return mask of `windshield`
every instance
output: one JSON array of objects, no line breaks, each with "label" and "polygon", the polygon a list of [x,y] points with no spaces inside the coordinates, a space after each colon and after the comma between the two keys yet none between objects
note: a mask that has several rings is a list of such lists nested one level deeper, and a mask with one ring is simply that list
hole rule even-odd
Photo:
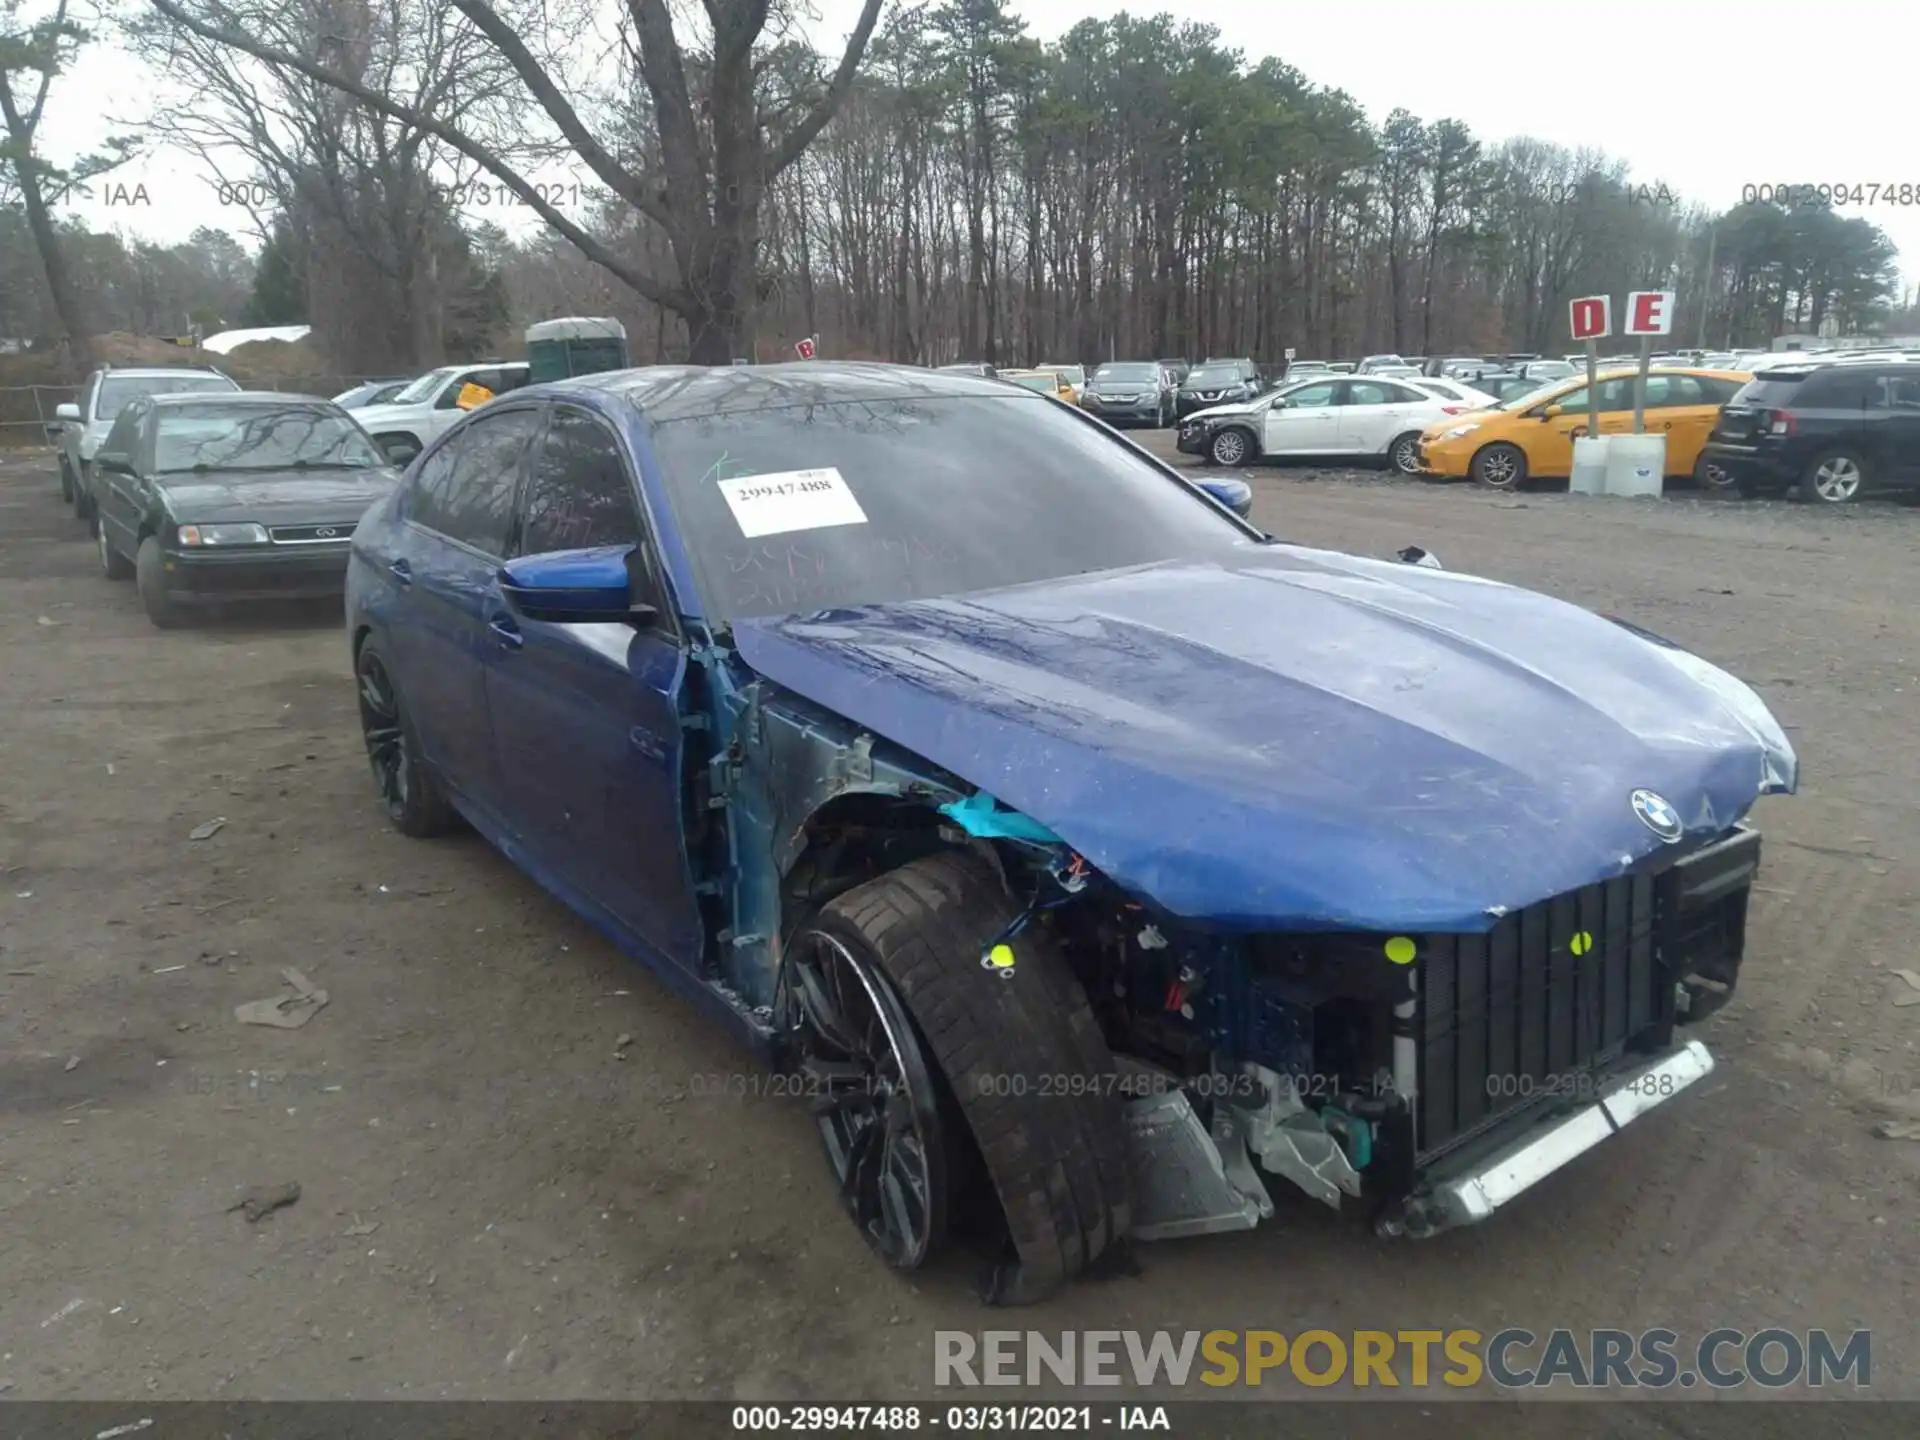
[{"label": "windshield", "polygon": [[1560,377],[1520,392],[1497,407],[1505,411],[1520,411],[1545,401],[1557,393],[1567,389],[1566,377]]},{"label": "windshield", "polygon": [[1123,383],[1145,384],[1158,382],[1159,367],[1146,363],[1120,363],[1102,365],[1094,373],[1093,380],[1096,385]]},{"label": "windshield", "polygon": [[280,469],[296,466],[336,468],[377,468],[387,463],[364,433],[343,414],[312,406],[285,407],[196,405],[162,410],[158,418],[155,439],[155,470],[163,474],[204,468],[223,471]]},{"label": "windshield", "polygon": [[445,367],[428,373],[407,384],[389,403],[398,404],[413,404],[420,403],[432,397],[443,382],[460,367]]},{"label": "windshield", "polygon": [[949,596],[1169,560],[1221,556],[1256,541],[1199,495],[1132,448],[1060,406],[1011,395],[829,403],[665,421],[654,426],[653,444],[709,619],[728,620]]},{"label": "windshield", "polygon": [[166,376],[109,376],[101,380],[95,406],[97,420],[112,420],[129,403],[140,396],[209,391],[234,391],[239,387],[225,376],[209,374],[182,374]]},{"label": "windshield", "polygon": [[1203,366],[1190,373],[1187,382],[1188,386],[1194,388],[1205,388],[1211,386],[1221,386],[1241,383],[1246,377],[1239,367],[1231,366]]}]

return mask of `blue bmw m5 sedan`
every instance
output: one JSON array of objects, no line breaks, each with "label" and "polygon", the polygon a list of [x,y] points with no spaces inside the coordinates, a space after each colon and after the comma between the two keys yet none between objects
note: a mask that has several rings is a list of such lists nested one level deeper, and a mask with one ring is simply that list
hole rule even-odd
[{"label": "blue bmw m5 sedan", "polygon": [[1760,858],[1754,801],[1797,786],[1794,750],[1756,693],[1705,660],[1635,626],[1490,580],[1286,544],[1252,526],[1243,482],[1195,483],[1094,418],[990,377],[818,361],[771,367],[654,367],[536,385],[489,402],[428,447],[353,534],[347,618],[370,766],[394,825],[423,838],[464,821],[792,1081],[821,1137],[849,1215],[885,1262],[910,1270],[951,1241],[980,1249],[986,1298],[1012,1304],[1045,1295],[1122,1242],[1254,1227],[1272,1213],[1276,1180],[1406,1237],[1478,1221],[1710,1072],[1713,1057],[1686,1029],[1726,1002],[1744,959],[1746,906]]}]

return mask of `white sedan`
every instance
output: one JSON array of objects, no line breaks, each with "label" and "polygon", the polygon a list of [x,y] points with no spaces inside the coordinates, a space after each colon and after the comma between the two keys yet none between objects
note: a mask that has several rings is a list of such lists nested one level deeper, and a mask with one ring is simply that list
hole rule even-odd
[{"label": "white sedan", "polygon": [[1221,466],[1237,466],[1262,457],[1382,457],[1403,474],[1418,473],[1417,438],[1426,427],[1494,402],[1447,397],[1410,381],[1369,376],[1315,376],[1288,384],[1253,401],[1196,411],[1180,424],[1177,449]]},{"label": "white sedan", "polygon": [[1409,383],[1439,396],[1444,402],[1463,405],[1471,409],[1493,409],[1500,403],[1498,397],[1456,380],[1424,377]]}]

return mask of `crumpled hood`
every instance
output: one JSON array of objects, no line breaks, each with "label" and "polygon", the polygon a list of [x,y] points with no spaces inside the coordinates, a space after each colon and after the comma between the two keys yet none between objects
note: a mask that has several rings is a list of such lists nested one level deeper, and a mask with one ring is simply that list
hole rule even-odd
[{"label": "crumpled hood", "polygon": [[1500,913],[1619,874],[1664,846],[1631,809],[1631,791],[1652,789],[1678,809],[1689,845],[1725,831],[1764,789],[1794,787],[1793,752],[1756,696],[1724,673],[1566,602],[1473,577],[1283,545],[1257,545],[1226,563],[1172,563],[964,596],[735,623],[739,654],[760,674],[944,768],[1050,828],[1118,884],[1186,919],[1239,929],[1488,930]]},{"label": "crumpled hood", "polygon": [[1219,419],[1235,416],[1249,417],[1261,412],[1254,401],[1240,401],[1230,403],[1213,405],[1191,412],[1181,421],[1183,425],[1197,421]]}]

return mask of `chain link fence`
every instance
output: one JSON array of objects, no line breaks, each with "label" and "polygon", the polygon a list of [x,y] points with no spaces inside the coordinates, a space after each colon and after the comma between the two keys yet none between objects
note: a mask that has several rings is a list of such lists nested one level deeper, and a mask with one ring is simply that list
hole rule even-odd
[{"label": "chain link fence", "polygon": [[[0,387],[0,448],[51,448],[60,423],[55,413],[59,404],[78,403],[82,387],[78,385],[27,385]],[[380,376],[309,375],[243,382],[247,389],[329,397],[371,380],[393,378]]]}]

